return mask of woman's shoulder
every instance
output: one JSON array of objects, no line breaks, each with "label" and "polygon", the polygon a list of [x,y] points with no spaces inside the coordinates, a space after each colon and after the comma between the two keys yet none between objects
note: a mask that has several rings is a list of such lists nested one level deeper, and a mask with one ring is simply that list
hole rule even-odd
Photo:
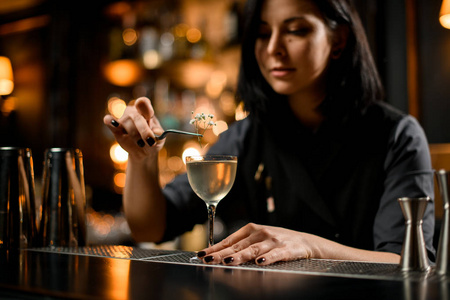
[{"label": "woman's shoulder", "polygon": [[378,129],[385,132],[390,141],[409,140],[420,140],[424,142],[427,141],[425,133],[422,127],[415,117],[400,110],[387,103],[381,102],[370,106],[366,114],[368,118]]},{"label": "woman's shoulder", "polygon": [[376,127],[379,129],[383,128],[388,131],[390,131],[396,128],[404,126],[419,129],[421,129],[421,126],[417,120],[412,116],[387,103],[383,102],[376,102],[369,106],[363,113],[362,118],[366,123]]},{"label": "woman's shoulder", "polygon": [[387,121],[397,122],[404,118],[408,116],[406,113],[391,105],[385,102],[383,102],[379,101],[372,104],[372,105],[368,106],[364,114],[366,116],[376,119]]}]

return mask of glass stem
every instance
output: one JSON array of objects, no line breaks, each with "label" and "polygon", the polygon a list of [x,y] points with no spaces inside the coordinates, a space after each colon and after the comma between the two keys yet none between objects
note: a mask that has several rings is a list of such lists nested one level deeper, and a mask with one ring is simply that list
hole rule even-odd
[{"label": "glass stem", "polygon": [[209,240],[208,238],[209,247],[213,246],[214,244],[214,222],[216,209],[216,205],[209,204],[208,206],[207,204],[208,211],[209,229],[209,236],[208,234]]}]

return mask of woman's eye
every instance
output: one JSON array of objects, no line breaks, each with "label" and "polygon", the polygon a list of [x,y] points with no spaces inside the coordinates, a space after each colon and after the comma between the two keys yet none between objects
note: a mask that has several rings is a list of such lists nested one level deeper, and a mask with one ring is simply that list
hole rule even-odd
[{"label": "woman's eye", "polygon": [[303,36],[309,33],[310,31],[310,29],[308,28],[300,28],[298,29],[288,30],[287,33],[290,34],[301,36]]}]

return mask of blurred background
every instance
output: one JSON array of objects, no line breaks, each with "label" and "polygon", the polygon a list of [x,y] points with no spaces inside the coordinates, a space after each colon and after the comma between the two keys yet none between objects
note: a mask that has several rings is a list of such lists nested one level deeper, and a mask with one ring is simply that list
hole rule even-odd
[{"label": "blurred background", "polygon": [[[33,152],[36,187],[38,200],[44,150],[51,147],[77,147],[83,152],[89,228],[88,239],[93,244],[133,244],[128,227],[122,213],[122,192],[127,155],[117,144],[102,120],[107,112],[119,117],[126,105],[138,97],[146,96],[151,99],[164,128],[171,128],[194,131],[189,122],[192,112],[214,113],[217,126],[205,136],[204,143],[213,144],[219,135],[233,122],[246,117],[240,104],[235,102],[234,93],[237,79],[242,31],[244,0],[142,0],[130,1],[96,0],[91,1],[25,0],[0,0],[0,80],[7,85],[0,84],[0,146],[18,146],[31,148]],[[439,21],[442,0],[354,0],[361,15],[377,65],[386,88],[388,102],[417,118],[428,136],[434,167],[450,167],[450,30],[443,27]],[[181,156],[188,151],[200,151],[198,142],[191,138],[171,136],[160,156],[161,183],[165,184],[185,170]],[[201,225],[186,237],[173,242],[169,247],[198,250],[203,247],[205,234]],[[220,236],[220,219],[216,229]]]}]

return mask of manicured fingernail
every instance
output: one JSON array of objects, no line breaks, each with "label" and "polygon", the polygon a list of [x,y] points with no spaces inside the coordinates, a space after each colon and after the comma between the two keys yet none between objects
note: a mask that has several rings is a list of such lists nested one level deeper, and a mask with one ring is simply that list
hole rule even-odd
[{"label": "manicured fingernail", "polygon": [[117,121],[113,119],[111,122],[111,123],[114,127],[118,127],[119,125],[119,123]]},{"label": "manicured fingernail", "polygon": [[206,256],[204,259],[205,262],[208,263],[213,261],[214,259],[214,257],[212,256]]},{"label": "manicured fingernail", "polygon": [[265,262],[266,260],[263,256],[261,259],[260,257],[257,261],[258,264],[261,264]]},{"label": "manicured fingernail", "polygon": [[146,140],[148,145],[151,147],[155,144],[155,141],[152,137],[148,137]]},{"label": "manicured fingernail", "polygon": [[206,254],[206,252],[204,251],[200,251],[196,254],[198,255],[196,256],[200,258],[205,256]]},{"label": "manicured fingernail", "polygon": [[145,146],[145,142],[141,139],[140,138],[137,142],[138,146],[142,148],[143,147]]},{"label": "manicured fingernail", "polygon": [[224,263],[227,264],[229,264],[233,262],[234,260],[234,258],[232,257],[227,257],[224,259]]}]

